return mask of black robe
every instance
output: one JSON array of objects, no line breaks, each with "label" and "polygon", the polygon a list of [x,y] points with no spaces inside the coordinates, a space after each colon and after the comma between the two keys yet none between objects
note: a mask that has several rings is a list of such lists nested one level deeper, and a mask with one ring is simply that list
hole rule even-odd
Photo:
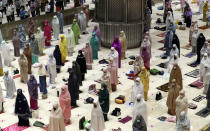
[{"label": "black robe", "polygon": [[108,113],[109,111],[109,105],[110,107],[109,100],[109,93],[107,89],[107,87],[105,87],[104,90],[100,90],[99,95],[99,100],[101,108],[103,112],[104,113]]},{"label": "black robe", "polygon": [[62,62],[60,49],[58,45],[57,46],[56,44],[55,49],[53,53],[53,55],[56,61],[56,65],[58,66],[62,66]]},{"label": "black robe", "polygon": [[79,100],[79,83],[78,78],[76,74],[77,73],[73,71],[75,70],[69,69],[68,68],[69,74],[68,84],[68,88],[71,98],[71,105],[74,106],[76,105],[76,100]]},{"label": "black robe", "polygon": [[76,74],[78,79],[79,85],[82,85],[82,74],[80,69],[80,65],[75,61],[73,61],[72,66],[72,68]]},{"label": "black robe", "polygon": [[199,58],[201,58],[200,53],[201,50],[206,40],[204,35],[202,34],[204,33],[200,33],[197,39],[197,58],[196,63],[200,64],[201,59]]},{"label": "black robe", "polygon": [[76,59],[76,61],[80,66],[80,70],[82,74],[88,73],[87,72],[86,59],[84,55],[81,53],[79,54],[78,55]]},{"label": "black robe", "polygon": [[209,102],[210,100],[210,83],[208,89],[206,96],[206,98]]},{"label": "black robe", "polygon": [[18,126],[30,126],[29,123],[29,117],[31,117],[31,114],[28,103],[26,98],[22,92],[22,90],[20,89],[17,90],[17,95],[15,105],[15,114],[18,115],[19,123],[18,121]]},{"label": "black robe", "polygon": [[[139,114],[139,116],[138,114],[136,118],[132,118],[134,119],[135,119],[135,120],[132,126],[133,130],[134,131],[147,131],[147,128],[146,123],[142,116]],[[139,120],[138,122],[136,121]]]},{"label": "black robe", "polygon": [[180,56],[180,42],[178,37],[175,33],[173,36],[172,44],[176,44],[176,45],[179,50],[179,58]]},{"label": "black robe", "polygon": [[147,0],[147,8],[148,6],[151,12],[152,15],[152,0]]}]

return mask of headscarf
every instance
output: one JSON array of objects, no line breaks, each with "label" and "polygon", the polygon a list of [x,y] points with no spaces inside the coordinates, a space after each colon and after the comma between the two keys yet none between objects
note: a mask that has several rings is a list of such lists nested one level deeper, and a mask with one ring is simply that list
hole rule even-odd
[{"label": "headscarf", "polygon": [[135,117],[137,118],[134,118],[135,120],[132,126],[133,127],[133,131],[147,131],[147,128],[146,123],[141,114],[139,114]]},{"label": "headscarf", "polygon": [[61,58],[61,54],[60,49],[58,44],[57,46],[56,44],[55,49],[53,53],[53,55],[56,60],[56,64],[57,66],[61,66],[62,64]]},{"label": "headscarf", "polygon": [[[138,94],[136,98],[135,104],[134,105],[132,115],[133,113],[133,122],[134,124],[134,120],[137,115],[141,114],[143,117],[146,123],[147,123],[147,108],[144,98],[145,97],[140,94]],[[138,101],[139,100],[141,101]]]},{"label": "headscarf", "polygon": [[68,90],[67,86],[63,86],[61,89],[61,93],[59,99],[64,101],[65,100],[70,99],[70,94]]},{"label": "headscarf", "polygon": [[91,113],[91,128],[95,130],[93,131],[97,131],[100,130],[101,131],[105,129],[104,118],[102,110],[99,104],[100,103],[97,103],[97,107],[93,107]]},{"label": "headscarf", "polygon": [[59,21],[57,16],[55,16],[57,15],[53,16],[52,23],[52,25],[57,24],[59,25]]},{"label": "headscarf", "polygon": [[144,46],[140,48],[142,48],[141,51],[141,56],[144,61],[147,60],[151,59],[150,58],[150,52],[148,46],[144,45]]},{"label": "headscarf", "polygon": [[4,100],[2,89],[2,86],[0,84],[0,102],[3,102]]},{"label": "headscarf", "polygon": [[56,61],[52,53],[51,55],[50,53],[49,57],[48,64],[56,64]]},{"label": "headscarf", "polygon": [[201,52],[201,55],[204,55],[206,52],[209,57],[210,55],[210,47],[207,45],[209,45],[208,41],[205,41],[205,42],[200,52]]},{"label": "headscarf", "polygon": [[27,84],[28,85],[28,89],[30,97],[33,99],[38,99],[38,86],[37,81],[34,76],[35,75],[30,75],[30,78]]},{"label": "headscarf", "polygon": [[190,128],[190,121],[186,115],[186,114],[183,110],[180,114],[180,115],[177,121],[177,130],[179,131],[183,131],[191,129]]},{"label": "headscarf", "polygon": [[175,54],[179,54],[179,50],[176,45],[177,44],[173,44],[173,46],[170,52],[170,56],[169,61],[173,59]]},{"label": "headscarf", "polygon": [[[119,54],[118,53],[115,49],[116,48],[112,47],[111,48],[110,52],[108,56],[110,57],[108,58],[118,58]],[[114,51],[114,53],[111,52]]]},{"label": "headscarf", "polygon": [[15,105],[15,114],[20,115],[23,117],[28,118],[29,118],[30,112],[29,106],[26,98],[22,92],[22,89],[18,89],[17,92],[16,100]]}]

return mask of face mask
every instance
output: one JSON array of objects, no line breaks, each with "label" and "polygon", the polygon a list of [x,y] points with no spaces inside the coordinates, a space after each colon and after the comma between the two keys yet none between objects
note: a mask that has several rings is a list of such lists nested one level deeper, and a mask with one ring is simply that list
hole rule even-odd
[{"label": "face mask", "polygon": [[141,120],[137,120],[137,123],[141,122],[139,121]]}]

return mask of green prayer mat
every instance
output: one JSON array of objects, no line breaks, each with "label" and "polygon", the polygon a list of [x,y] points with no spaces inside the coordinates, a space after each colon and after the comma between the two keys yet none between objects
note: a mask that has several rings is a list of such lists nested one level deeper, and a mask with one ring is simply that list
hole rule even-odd
[{"label": "green prayer mat", "polygon": [[165,92],[168,92],[169,88],[168,87],[168,83],[162,85],[158,87],[157,88],[157,89]]}]

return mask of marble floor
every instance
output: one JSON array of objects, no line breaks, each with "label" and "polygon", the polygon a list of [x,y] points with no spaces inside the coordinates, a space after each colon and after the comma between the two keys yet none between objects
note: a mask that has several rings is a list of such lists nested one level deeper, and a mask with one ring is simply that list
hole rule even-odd
[{"label": "marble floor", "polygon": [[[123,118],[128,115],[132,116],[132,107],[130,107],[125,104],[120,105],[115,103],[114,100],[118,95],[122,95],[126,96],[126,102],[130,101],[131,92],[132,86],[135,83],[131,80],[127,79],[126,73],[133,69],[133,66],[127,65],[130,59],[122,60],[122,68],[119,69],[119,80],[121,83],[117,88],[116,92],[110,94],[110,113],[115,107],[121,108],[121,116],[117,117],[109,115],[109,120],[106,124],[106,128],[105,131],[110,131],[119,127],[124,131],[132,131],[132,120],[124,124],[118,122],[118,118]],[[176,131],[176,124],[168,122],[163,122],[157,119],[158,117],[163,116],[168,117],[167,110],[166,101],[167,97],[167,93],[163,92],[162,91],[163,99],[159,101],[155,101],[155,96],[158,90],[155,88],[168,82],[168,78],[162,78],[158,76],[154,76],[150,75],[150,87],[148,97],[148,101],[146,102],[148,111],[148,131]],[[49,121],[49,111],[52,107],[53,103],[58,100],[56,93],[64,84],[62,78],[68,78],[67,68],[72,66],[72,61],[76,59],[77,51],[85,46],[85,43],[89,41],[93,27],[96,23],[89,22],[88,30],[89,34],[85,35],[81,35],[81,39],[79,41],[80,44],[76,46],[74,55],[72,57],[68,57],[67,60],[69,60],[62,69],[62,72],[57,76],[56,81],[56,88],[48,87],[48,99],[44,100],[41,99],[41,94],[39,94],[39,118],[37,119],[34,118],[30,120],[31,127],[24,130],[25,131],[42,131],[43,129],[32,126],[33,123],[37,120],[41,121],[48,125]],[[84,100],[88,97],[93,97],[96,101],[98,97],[94,95],[88,94],[88,86],[95,83],[97,86],[97,88],[100,88],[100,84],[94,82],[94,80],[99,79],[102,74],[101,69],[106,67],[105,65],[101,65],[97,62],[101,59],[108,58],[109,49],[103,48],[99,51],[99,60],[94,61],[93,70],[88,70],[88,73],[86,75],[86,79],[80,89],[83,91],[78,102],[79,107],[72,110],[71,121],[71,125],[66,127],[67,131],[79,131],[79,119],[83,116],[90,120],[92,105],[88,104],[84,104]],[[205,99],[200,102],[195,102],[191,100],[198,95],[202,95],[203,89],[198,89],[190,87],[187,85],[198,79],[189,77],[184,74],[198,68],[194,68],[187,66],[187,63],[193,62],[196,58],[195,56],[191,58],[187,58],[182,55],[191,52],[188,50],[181,48],[181,54],[180,63],[182,71],[184,89],[189,102],[196,104],[199,107],[195,110],[188,109],[188,116],[191,122],[191,131],[198,131],[207,124],[210,123],[210,116],[203,118],[194,114],[206,106],[206,101]],[[152,23],[152,28],[150,31],[152,38],[153,43],[152,46],[152,52],[151,67],[163,70],[155,65],[160,64],[158,63],[169,61],[167,60],[163,60],[158,57],[156,57],[163,53],[163,51],[157,49],[164,46],[159,41],[165,38],[156,36],[158,34],[163,33],[160,31],[154,30],[153,27],[156,26],[155,22],[157,18],[161,18],[163,17],[156,14],[158,13],[162,14],[163,11],[157,11],[157,6],[161,5],[161,3],[153,6]],[[17,122],[18,120],[14,113],[14,107],[15,99],[9,99],[5,98],[5,113],[0,114],[0,127],[4,128]],[[189,32],[189,27],[185,30],[181,30],[177,29],[176,32],[179,38],[181,46],[188,44]],[[48,54],[52,53],[55,45],[59,44],[59,41],[52,41],[52,47],[45,50],[46,55],[39,58],[40,63],[46,64],[48,59]],[[20,88],[23,89],[25,95],[29,102],[29,95],[27,85],[20,83],[20,78],[15,79],[16,89]],[[174,11],[175,20],[181,20],[181,13],[175,10],[181,7],[178,3],[178,5],[172,4]],[[200,27],[206,24],[201,21],[202,15],[193,15],[193,20],[197,20]],[[139,52],[139,48],[134,49],[130,49],[126,52],[127,56],[133,55],[137,55]],[[14,68],[3,67],[11,71],[12,73],[12,69],[19,68],[17,60],[18,58],[15,57],[16,60],[12,62]],[[210,38],[210,29],[202,30],[198,31],[203,33],[207,39]],[[192,9],[194,13],[198,11],[198,6],[192,3],[188,0]],[[33,73],[36,77],[38,79],[37,69],[33,67]],[[2,77],[0,77],[0,83],[3,89],[5,89]],[[67,31],[68,26],[66,26],[64,31]],[[7,92],[3,91],[4,97]],[[47,82],[49,79],[47,77]],[[13,51],[10,52],[13,54]]]}]

